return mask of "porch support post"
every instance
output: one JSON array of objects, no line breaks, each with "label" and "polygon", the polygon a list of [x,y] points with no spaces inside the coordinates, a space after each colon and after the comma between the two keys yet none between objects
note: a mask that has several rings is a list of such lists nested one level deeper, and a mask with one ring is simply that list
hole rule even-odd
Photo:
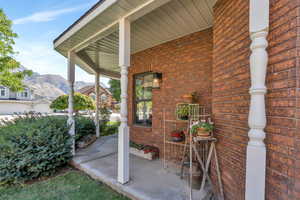
[{"label": "porch support post", "polygon": [[75,73],[75,56],[74,52],[68,52],[68,79],[69,89],[68,108],[68,120],[67,122],[69,127],[70,125],[69,133],[73,138],[72,137],[73,142],[72,147],[72,154],[75,155],[75,129],[74,110],[74,91]]},{"label": "porch support post", "polygon": [[100,84],[99,86],[100,79],[99,81],[100,77],[100,73],[98,72],[96,72],[95,77],[95,88],[96,104],[95,118],[96,134],[97,138],[100,137]]},{"label": "porch support post", "polygon": [[269,0],[250,0],[250,34],[252,42],[251,47],[250,46],[252,53],[250,57],[251,85],[250,92],[251,98],[248,122],[250,129],[248,134],[249,138],[247,149],[246,172],[246,187],[245,200],[261,200],[265,199],[265,187],[266,165],[266,148],[264,143],[265,135],[264,129],[266,125],[265,100],[265,96],[267,89],[265,85],[266,76],[268,61],[268,54],[266,50],[268,43],[267,38],[269,26]]},{"label": "porch support post", "polygon": [[130,65],[130,22],[126,19],[121,19],[119,23],[119,65],[121,69],[121,107],[120,111],[121,117],[121,124],[119,128],[118,149],[118,182],[125,185],[129,180],[129,128],[127,123],[128,121],[127,117],[128,113],[127,101],[128,95],[127,96],[128,80],[128,68]]}]

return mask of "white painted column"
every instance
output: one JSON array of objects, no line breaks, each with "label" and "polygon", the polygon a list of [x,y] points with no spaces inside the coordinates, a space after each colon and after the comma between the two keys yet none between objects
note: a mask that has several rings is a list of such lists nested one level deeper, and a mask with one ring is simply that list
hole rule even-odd
[{"label": "white painted column", "polygon": [[121,69],[121,107],[120,111],[121,117],[121,124],[119,128],[118,149],[118,182],[125,185],[129,180],[129,128],[127,123],[128,121],[128,113],[127,100],[128,96],[127,92],[128,86],[128,68],[130,65],[130,22],[125,19],[121,19],[119,23],[119,65]]},{"label": "white painted column", "polygon": [[99,81],[100,77],[100,76],[99,72],[96,72],[95,77],[95,89],[96,103],[95,120],[96,132],[96,136],[99,137],[100,137],[100,79]]},{"label": "white painted column", "polygon": [[246,172],[246,187],[245,200],[261,200],[265,199],[265,188],[266,166],[266,149],[264,141],[266,135],[264,129],[266,125],[265,96],[267,89],[265,85],[268,60],[268,54],[266,50],[268,43],[267,38],[269,26],[269,0],[250,0],[250,34],[252,42],[250,47],[252,52],[250,59],[251,82],[251,86],[250,90],[251,98],[250,108],[248,122],[250,129],[248,134],[249,138],[247,149]]},{"label": "white painted column", "polygon": [[68,120],[67,122],[70,127],[69,132],[69,134],[73,137],[72,154],[75,155],[75,129],[74,110],[74,91],[75,73],[75,63],[74,58],[75,60],[75,56],[74,52],[68,52],[68,79],[69,89],[68,108]]}]

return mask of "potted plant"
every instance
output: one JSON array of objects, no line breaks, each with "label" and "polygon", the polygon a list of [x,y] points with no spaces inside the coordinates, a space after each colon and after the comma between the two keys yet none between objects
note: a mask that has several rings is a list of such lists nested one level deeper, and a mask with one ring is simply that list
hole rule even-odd
[{"label": "potted plant", "polygon": [[190,107],[189,104],[178,104],[177,107],[176,111],[177,119],[182,120],[188,120],[189,118]]},{"label": "potted plant", "polygon": [[185,137],[184,133],[182,132],[184,131],[180,131],[176,130],[171,133],[171,137],[173,142],[180,142],[184,141]]},{"label": "potted plant", "polygon": [[159,157],[159,149],[156,147],[148,145],[138,144],[132,141],[130,141],[130,153],[136,156],[141,157],[145,159],[151,160],[155,159]]},{"label": "potted plant", "polygon": [[213,128],[213,124],[205,122],[199,122],[195,124],[191,127],[191,133],[198,136],[203,137],[209,137],[214,127]]}]

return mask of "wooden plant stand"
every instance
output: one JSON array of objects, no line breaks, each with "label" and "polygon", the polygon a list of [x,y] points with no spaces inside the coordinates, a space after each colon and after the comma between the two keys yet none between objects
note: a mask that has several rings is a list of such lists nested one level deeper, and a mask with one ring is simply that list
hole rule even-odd
[{"label": "wooden plant stand", "polygon": [[[178,120],[178,116],[176,120],[170,120],[166,119],[166,109],[164,109],[163,114],[163,122],[164,144],[164,151],[163,164],[164,168],[168,168],[166,162],[168,159],[166,148],[166,146],[179,146],[183,148],[180,167],[181,167],[181,178],[183,178],[183,169],[188,163],[189,167],[189,186],[190,191],[189,192],[190,200],[194,199],[193,198],[192,188],[193,184],[193,161],[196,160],[199,164],[203,175],[201,184],[200,191],[203,191],[207,180],[212,187],[213,192],[216,197],[220,196],[220,199],[223,200],[224,198],[223,188],[219,166],[217,154],[215,144],[217,140],[214,136],[206,137],[194,137],[191,132],[191,128],[194,123],[198,121],[205,120],[210,117],[210,114],[207,114],[205,107],[202,107],[196,104],[190,104],[195,109],[191,109],[189,119],[185,121]],[[186,136],[185,141],[180,143],[169,141],[166,134],[166,123],[173,123],[176,129],[177,124],[184,124],[187,132]],[[215,162],[216,172],[217,176],[220,195],[218,195],[218,192],[215,188],[212,183],[211,177],[209,176],[209,172],[210,164],[213,159]],[[194,160],[193,159],[193,155],[195,155]],[[199,154],[199,149],[201,151]]]},{"label": "wooden plant stand", "polygon": [[[207,180],[212,187],[213,192],[215,196],[218,196],[218,192],[215,189],[212,183],[212,181],[209,175],[209,169],[212,159],[214,159],[215,163],[217,177],[218,181],[220,196],[221,200],[225,199],[224,198],[223,186],[222,184],[221,177],[218,160],[215,144],[217,141],[217,139],[213,137],[190,137],[190,143],[189,148],[190,146],[189,152],[185,150],[185,154],[182,163],[182,167],[181,174],[182,172],[183,174],[183,170],[185,159],[185,158],[189,157],[190,170],[189,177],[190,175],[189,181],[190,179],[190,200],[194,199],[193,198],[192,189],[192,176],[193,176],[192,172],[193,166],[192,158],[193,152],[196,156],[197,162],[199,163],[203,174],[200,191],[203,191],[206,181]],[[207,156],[203,156],[201,157],[197,148],[197,146],[198,146],[202,144],[208,144],[209,149],[208,154]]]}]

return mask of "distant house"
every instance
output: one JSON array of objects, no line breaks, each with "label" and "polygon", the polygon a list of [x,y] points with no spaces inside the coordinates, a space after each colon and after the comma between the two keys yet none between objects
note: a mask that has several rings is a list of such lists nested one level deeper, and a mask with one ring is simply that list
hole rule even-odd
[{"label": "distant house", "polygon": [[[112,110],[114,110],[115,106],[117,103],[115,99],[113,97],[110,91],[107,89],[102,85],[100,85],[100,101],[101,105],[105,105]],[[77,91],[80,93],[89,96],[93,99],[95,100],[96,98],[95,91],[95,87],[94,85],[91,85],[83,87]]]},{"label": "distant house", "polygon": [[50,108],[49,107],[50,103],[51,102],[46,99],[41,98],[33,94],[33,90],[29,88],[25,88],[23,91],[19,92],[14,92],[12,91],[8,88],[4,86],[0,86],[0,115],[13,114],[17,114],[15,113],[21,114],[27,112],[52,113],[50,112],[52,112]]}]

